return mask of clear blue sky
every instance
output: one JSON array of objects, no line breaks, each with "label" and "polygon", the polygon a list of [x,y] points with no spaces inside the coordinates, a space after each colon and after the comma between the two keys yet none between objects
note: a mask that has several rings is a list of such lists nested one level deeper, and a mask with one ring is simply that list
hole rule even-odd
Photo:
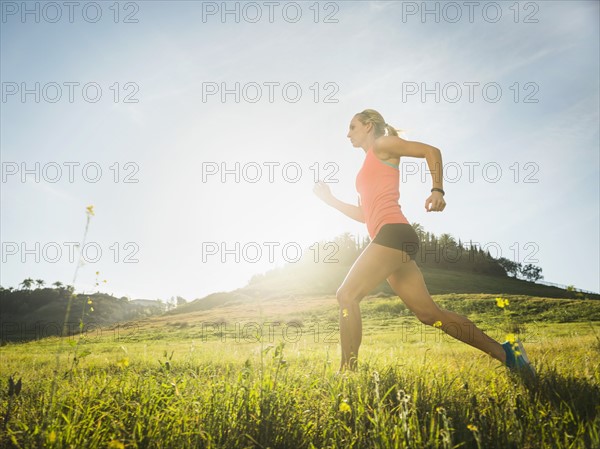
[{"label": "clear blue sky", "polygon": [[[75,266],[68,258],[69,243],[82,239],[86,206],[95,205],[88,233],[89,262],[80,268],[76,284],[77,291],[92,291],[97,270],[107,293],[153,299],[179,295],[189,299],[243,286],[251,276],[283,263],[282,246],[305,247],[348,231],[366,237],[366,227],[320,202],[311,191],[317,167],[321,178],[329,174],[334,195],[356,205],[355,177],[365,154],[350,145],[345,135],[353,114],[368,107],[380,110],[387,122],[406,131],[404,137],[440,147],[446,167],[446,211],[428,215],[423,206],[432,184],[421,159],[404,160],[400,202],[406,216],[429,231],[479,243],[509,259],[541,266],[546,280],[599,292],[599,3],[594,1],[508,2],[481,2],[472,12],[460,1],[458,10],[430,1],[426,8],[440,13],[423,15],[422,2],[320,2],[281,2],[271,13],[265,3],[230,2],[227,7],[240,12],[221,17],[221,2],[120,2],[116,24],[113,2],[101,3],[101,16],[84,2],[72,11],[60,1],[60,11],[43,3],[25,2],[31,14],[22,15],[22,2],[2,2],[1,43],[1,193],[2,287],[17,286],[26,277],[71,283]],[[202,252],[212,242],[234,248],[236,242],[249,251],[238,261]],[[240,178],[207,174],[207,168],[224,165],[234,171],[238,161]],[[221,99],[221,87],[235,91],[239,82],[239,102],[231,92]],[[40,100],[33,93],[21,98],[23,88],[35,92],[37,81]],[[274,244],[276,260],[269,261],[268,246]],[[35,242],[40,244],[40,261],[35,261]],[[253,264],[256,246],[264,252]],[[273,182],[269,181],[269,162],[273,168]],[[262,178],[251,183],[260,167]],[[102,95],[92,103],[97,86]],[[73,86],[73,102],[69,101],[69,85]],[[94,263],[96,247],[103,252]]]}]

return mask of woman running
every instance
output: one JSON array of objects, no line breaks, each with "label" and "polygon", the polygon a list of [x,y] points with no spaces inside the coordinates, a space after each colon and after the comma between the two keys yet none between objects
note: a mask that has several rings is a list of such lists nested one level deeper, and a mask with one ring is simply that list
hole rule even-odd
[{"label": "woman running", "polygon": [[439,149],[424,143],[403,140],[398,135],[396,129],[386,123],[381,115],[375,110],[367,109],[354,116],[350,123],[347,136],[354,147],[363,149],[366,154],[364,162],[356,178],[356,188],[359,194],[359,206],[345,203],[334,197],[327,185],[321,181],[315,184],[314,193],[326,203],[353,219],[366,224],[371,241],[354,263],[336,294],[340,308],[341,370],[356,370],[359,348],[362,338],[362,325],[359,302],[385,278],[393,290],[422,323],[439,327],[446,333],[488,354],[514,370],[533,372],[521,343],[498,343],[483,332],[467,318],[450,311],[439,308],[432,299],[424,282],[423,276],[414,259],[418,253],[419,239],[416,233],[402,212],[399,203],[399,166],[401,157],[425,158],[432,176],[433,184],[430,196],[424,201],[427,212],[442,212],[445,207],[442,170],[442,157]]}]

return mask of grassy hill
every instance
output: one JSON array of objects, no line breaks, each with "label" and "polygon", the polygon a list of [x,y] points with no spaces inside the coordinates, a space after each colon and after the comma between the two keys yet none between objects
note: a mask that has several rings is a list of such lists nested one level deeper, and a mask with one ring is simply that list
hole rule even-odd
[{"label": "grassy hill", "polygon": [[[84,331],[118,322],[129,321],[161,313],[165,310],[162,304],[156,301],[130,301],[124,297],[118,298],[104,293],[82,294],[73,294],[71,290],[62,289],[45,288],[43,289],[10,291],[5,289],[0,292],[0,344],[6,341],[16,341],[35,340],[55,335],[60,335],[64,325],[66,334],[80,333],[82,321],[85,327]],[[66,312],[69,302],[71,296],[71,305],[69,319],[64,323]]]},{"label": "grassy hill", "polygon": [[[335,308],[335,294],[350,269],[350,265],[302,263],[272,270],[264,275],[255,276],[245,287],[228,292],[216,292],[178,307],[162,316],[162,309],[99,293],[91,295],[75,295],[67,325],[68,333],[88,332],[102,327],[115,329],[124,328],[119,323],[129,322],[128,331],[144,326],[146,322],[170,322],[170,316],[179,316],[201,312],[253,307],[265,304],[265,310],[293,309],[297,304],[326,301]],[[69,292],[63,289],[47,289],[13,291],[3,290],[0,295],[1,324],[0,341],[13,341],[36,340],[61,333]],[[442,295],[449,301],[464,298],[469,294],[471,298],[510,295],[545,298],[563,298],[573,300],[573,308],[579,304],[585,308],[583,298],[597,300],[600,295],[588,295],[505,276],[492,275],[424,266],[421,268],[430,293],[437,296]],[[397,296],[384,280],[369,295],[388,297]],[[85,322],[85,327],[81,328],[80,319]],[[157,315],[157,319],[142,320]],[[180,322],[187,322],[188,318],[181,318]],[[270,301],[275,299],[276,307]]]},{"label": "grassy hill", "polygon": [[[589,300],[578,299],[573,292],[508,277],[429,267],[421,268],[431,294],[439,306],[467,316],[490,337],[502,342],[514,333],[526,346],[539,378],[524,382],[491,357],[417,320],[384,281],[361,302],[363,333],[358,372],[339,374],[339,310],[335,294],[350,266],[337,264],[296,264],[254,277],[243,289],[214,293],[158,315],[108,325],[120,306],[126,313],[130,303],[110,297],[77,298],[70,320],[83,319],[83,332],[63,338],[52,337],[21,343],[6,341],[0,348],[3,371],[0,375],[0,447],[218,448],[267,447],[284,449],[408,447],[490,449],[520,448],[535,449],[600,447],[600,303],[598,295],[588,295]],[[59,316],[64,309],[64,296],[52,307],[41,290],[10,295],[15,313],[23,311],[31,316]],[[498,308],[496,297],[509,300],[508,307]],[[26,301],[15,301],[20,294]]]},{"label": "grassy hill", "polygon": [[[490,336],[500,341],[508,331],[518,333],[539,373],[536,382],[522,382],[489,356],[453,339],[433,327],[421,325],[397,297],[375,293],[362,302],[364,332],[358,373],[335,374],[339,360],[338,306],[334,295],[293,296],[284,291],[269,297],[241,289],[227,294],[215,294],[190,306],[198,310],[152,317],[91,334],[0,346],[3,373],[0,377],[0,427],[0,447],[145,447],[214,448],[269,447],[282,449],[352,447],[356,448],[411,447],[489,449],[522,448],[578,448],[600,447],[598,428],[600,421],[600,302],[518,295],[502,295],[511,302],[506,309],[497,308],[494,294],[453,293],[433,296],[440,306],[468,315]],[[10,394],[8,374],[22,380],[23,390],[19,396]]]},{"label": "grassy hill", "polygon": [[[320,266],[319,270],[303,270],[288,266],[273,271],[271,275],[230,292],[217,292],[191,302],[168,313],[171,314],[182,314],[210,309],[216,307],[239,304],[251,299],[287,298],[292,299],[308,296],[333,296],[351,267],[333,264]],[[554,287],[509,277],[503,277],[462,271],[425,267],[421,267],[429,292],[433,295],[464,294],[513,295],[522,295],[549,298],[560,298],[579,299],[577,293]],[[384,280],[371,293],[372,295],[397,296]],[[585,298],[596,300],[600,299],[600,294],[585,294]]]},{"label": "grassy hill", "polygon": [[[146,309],[130,310],[131,302],[101,295],[76,297],[70,318],[77,329],[81,317],[83,332],[63,338],[52,337],[26,342],[5,341],[0,350],[3,371],[0,375],[0,447],[218,448],[267,447],[284,449],[408,447],[490,449],[520,448],[535,449],[600,447],[600,295],[588,295],[585,301],[574,292],[503,276],[437,268],[421,267],[430,292],[439,306],[467,316],[492,338],[503,342],[511,332],[524,342],[539,378],[524,382],[491,357],[417,320],[384,281],[362,301],[363,335],[358,372],[339,374],[339,310],[335,294],[350,268],[345,264],[295,264],[254,277],[245,287],[228,292],[217,292],[156,316]],[[3,295],[13,313],[9,319],[63,318],[66,297],[54,292],[55,301],[36,290]],[[498,308],[497,296],[510,301],[508,307]],[[119,314],[130,322],[111,323]]]}]

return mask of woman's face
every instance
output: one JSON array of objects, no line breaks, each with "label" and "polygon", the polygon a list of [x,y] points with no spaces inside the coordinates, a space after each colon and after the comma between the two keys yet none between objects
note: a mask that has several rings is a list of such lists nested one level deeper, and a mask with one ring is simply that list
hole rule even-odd
[{"label": "woman's face", "polygon": [[349,131],[347,135],[351,142],[354,147],[362,147],[372,129],[372,124],[365,125],[355,116],[352,120],[349,126]]}]

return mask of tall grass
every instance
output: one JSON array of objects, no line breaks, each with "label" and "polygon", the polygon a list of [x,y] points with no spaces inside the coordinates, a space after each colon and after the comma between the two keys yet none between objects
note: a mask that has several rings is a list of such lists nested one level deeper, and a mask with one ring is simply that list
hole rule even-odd
[{"label": "tall grass", "polygon": [[[365,336],[359,372],[335,375],[338,360],[337,345],[311,341],[258,343],[186,340],[182,338],[124,343],[108,337],[81,342],[91,355],[58,373],[59,387],[56,392],[56,411],[50,414],[50,393],[53,339],[23,344],[11,344],[0,348],[3,363],[0,406],[8,406],[6,373],[22,373],[24,388],[13,405],[13,413],[0,440],[0,447],[29,448],[105,447],[122,448],[383,448],[519,448],[562,447],[581,448],[600,447],[600,355],[594,347],[597,338],[588,323],[550,324],[540,332],[538,342],[527,345],[530,357],[535,361],[539,376],[536,381],[523,382],[489,357],[461,343],[439,338],[399,340],[397,331],[387,329]],[[365,327],[373,325],[377,318],[366,318]]]}]

